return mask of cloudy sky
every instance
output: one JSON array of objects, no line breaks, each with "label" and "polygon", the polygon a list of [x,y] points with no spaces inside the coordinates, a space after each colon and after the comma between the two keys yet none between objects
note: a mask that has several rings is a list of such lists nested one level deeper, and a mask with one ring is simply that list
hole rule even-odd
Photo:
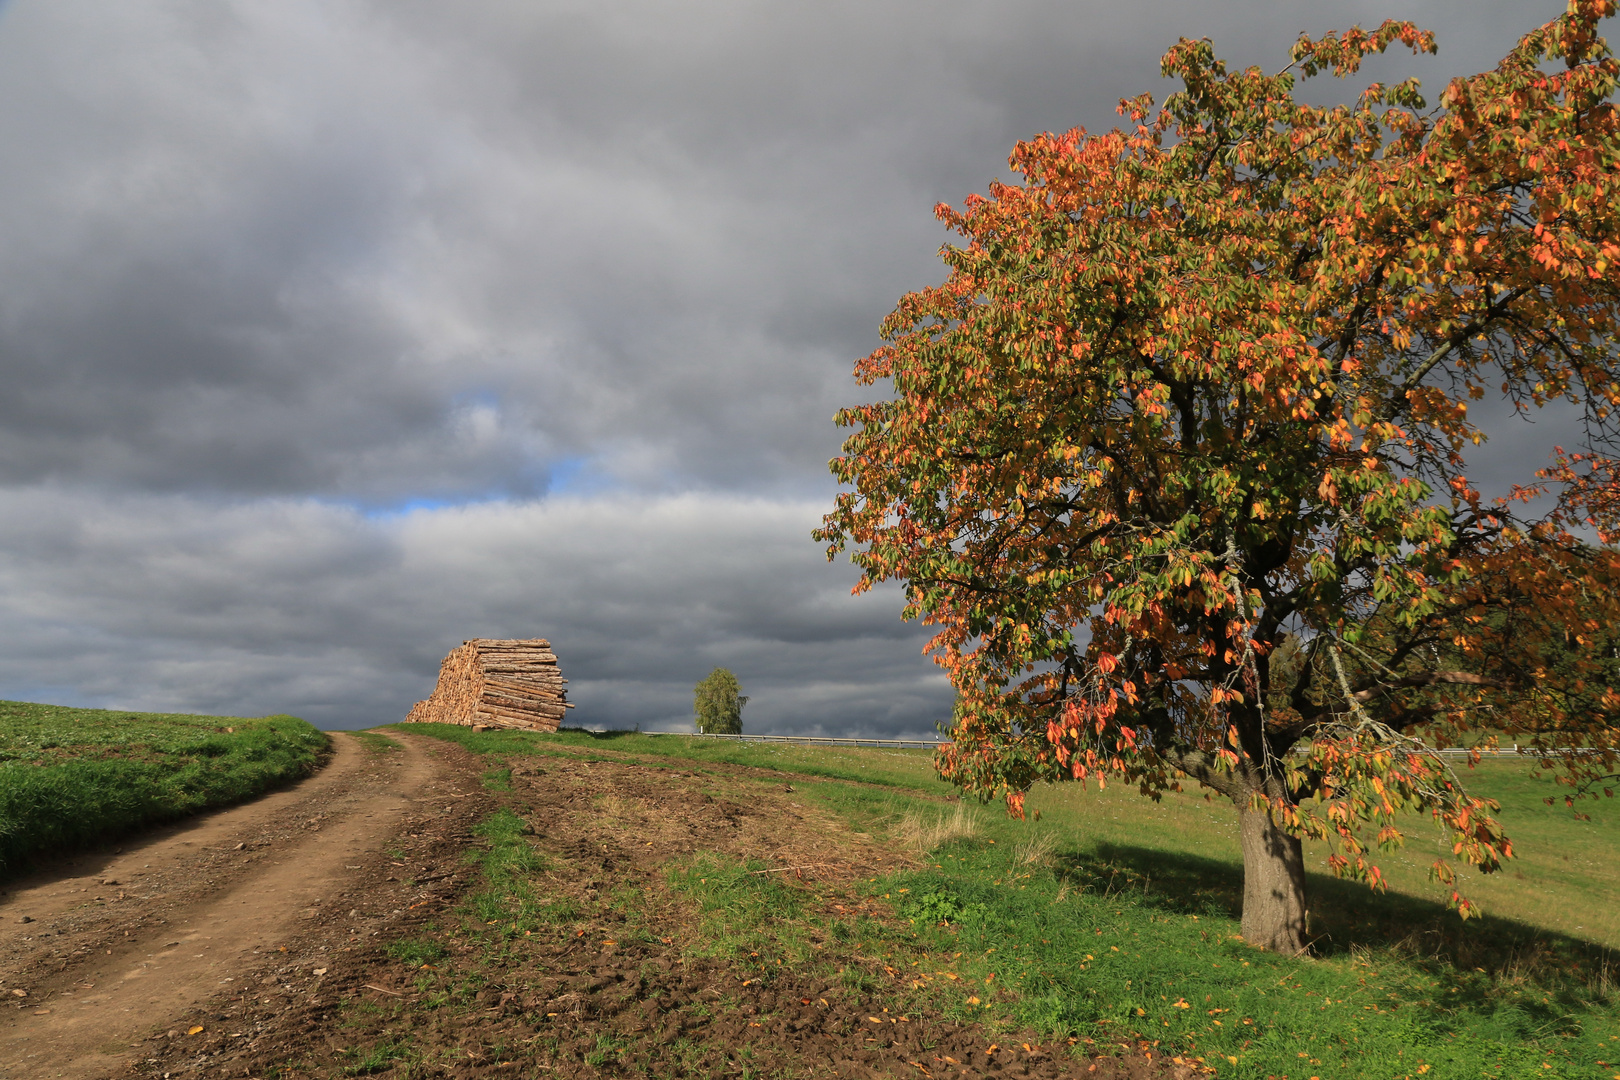
[{"label": "cloudy sky", "polygon": [[1168,92],[1156,59],[1178,36],[1210,36],[1231,63],[1281,67],[1294,37],[1402,15],[1438,31],[1439,57],[1382,59],[1366,78],[1420,77],[1436,92],[1449,76],[1490,68],[1523,32],[1563,9],[1557,0],[1211,1],[706,0],[11,0],[0,17],[0,697],[80,705],[252,715],[289,711],[331,728],[395,721],[431,688],[440,657],[468,636],[548,636],[556,645],[583,725],[677,729],[689,721],[692,683],[720,664],[740,675],[750,731],[928,735],[949,710],[950,695],[891,591],[852,599],[848,564],[828,566],[809,534],[831,501],[834,409],[862,398],[849,373],[900,294],[942,278],[934,204],[985,190],[1016,140],[1046,130],[1111,127],[1120,96]]}]

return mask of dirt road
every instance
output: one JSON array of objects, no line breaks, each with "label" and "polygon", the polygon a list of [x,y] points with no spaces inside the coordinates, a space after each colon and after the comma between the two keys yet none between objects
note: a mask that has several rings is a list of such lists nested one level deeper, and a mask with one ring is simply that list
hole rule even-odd
[{"label": "dirt road", "polygon": [[[1155,1042],[1088,1061],[1027,1031],[1016,1036],[902,1005],[908,991],[946,973],[855,952],[856,932],[902,944],[907,932],[865,886],[911,859],[801,795],[783,774],[757,768],[658,760],[557,746],[538,756],[481,757],[442,740],[396,733],[390,749],[338,734],[334,758],[317,775],[286,791],[59,865],[0,896],[0,1080],[329,1079],[346,1076],[587,1079],[611,1075],[716,1076],[746,1074],[865,1080],[903,1076],[964,1080],[992,1074],[1043,1080],[1190,1080],[1199,1070],[1166,1060]],[[670,876],[754,863],[722,907],[704,906]],[[523,873],[491,893],[494,826],[515,828]],[[795,926],[791,957],[769,927],[777,918]]]},{"label": "dirt road", "polygon": [[335,754],[318,774],[291,789],[139,837],[120,848],[77,858],[9,887],[0,898],[0,1019],[0,1080],[107,1077],[126,1070],[150,1039],[186,1039],[186,1032],[169,1027],[203,1001],[267,1003],[319,985],[323,954],[382,932],[394,911],[379,907],[377,885],[399,880],[402,863],[385,851],[407,828],[477,790],[476,777],[443,766],[439,746],[409,738],[389,753],[369,749],[353,736],[334,734]]}]

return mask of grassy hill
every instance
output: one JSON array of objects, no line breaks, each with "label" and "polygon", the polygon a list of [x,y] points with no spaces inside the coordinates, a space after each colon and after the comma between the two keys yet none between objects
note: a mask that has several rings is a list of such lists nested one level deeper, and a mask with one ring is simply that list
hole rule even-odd
[{"label": "grassy hill", "polygon": [[147,825],[248,798],[312,771],[328,738],[306,722],[290,716],[244,718],[138,713],[0,701],[0,878],[16,872],[29,857],[43,851],[55,852],[110,839]]}]

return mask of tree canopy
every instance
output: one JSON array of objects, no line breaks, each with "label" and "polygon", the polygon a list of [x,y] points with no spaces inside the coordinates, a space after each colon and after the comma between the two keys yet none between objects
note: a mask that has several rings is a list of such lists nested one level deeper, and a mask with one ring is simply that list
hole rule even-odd
[{"label": "tree canopy", "polygon": [[[894,397],[840,411],[837,422],[854,429],[831,470],[848,488],[817,532],[830,557],[852,545],[863,589],[890,578],[906,582],[907,614],[939,627],[929,646],[959,694],[951,740],[937,759],[942,775],[1021,814],[1024,793],[1038,781],[1123,779],[1152,798],[1190,778],[1233,799],[1244,826],[1246,939],[1288,952],[1303,948],[1302,836],[1329,841],[1334,872],[1380,885],[1370,848],[1400,845],[1413,810],[1434,818],[1456,860],[1490,871],[1513,852],[1508,836],[1436,748],[1513,741],[1581,791],[1616,769],[1619,698],[1601,633],[1620,623],[1620,492],[1615,438],[1620,190],[1615,61],[1597,29],[1615,0],[1572,0],[1566,15],[1527,34],[1495,70],[1451,81],[1430,110],[1416,81],[1370,86],[1350,105],[1318,107],[1294,99],[1295,81],[1327,71],[1343,78],[1393,44],[1433,53],[1434,35],[1405,21],[1298,40],[1283,71],[1228,71],[1208,41],[1179,40],[1161,63],[1184,86],[1157,108],[1148,95],[1121,102],[1127,129],[1040,135],[1015,147],[1008,162],[1022,177],[936,213],[963,241],[942,249],[948,280],[905,296],[883,325],[885,344],[855,367],[860,384],[892,383]],[[1561,446],[1498,497],[1485,496],[1467,461],[1486,436],[1468,410],[1487,395],[1559,418]],[[1433,868],[1464,916],[1472,909],[1443,858]]]}]

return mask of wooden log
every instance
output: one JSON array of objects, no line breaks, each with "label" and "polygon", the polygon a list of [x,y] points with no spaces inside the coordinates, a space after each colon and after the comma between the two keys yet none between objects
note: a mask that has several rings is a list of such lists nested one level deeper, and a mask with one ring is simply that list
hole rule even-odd
[{"label": "wooden log", "polygon": [[565,713],[565,704],[526,704],[519,706],[504,702],[484,700],[479,702],[476,711],[491,711],[499,715],[510,715],[516,717],[536,717],[561,718]]},{"label": "wooden log", "polygon": [[560,708],[552,708],[540,710],[518,710],[495,704],[484,703],[478,707],[477,713],[521,721],[556,720],[560,721],[566,713]]},{"label": "wooden log", "polygon": [[561,709],[566,703],[556,698],[520,698],[509,693],[492,693],[487,689],[478,699],[478,709],[489,704],[499,704],[502,708],[535,711],[535,709]]},{"label": "wooden log", "polygon": [[486,692],[480,699],[477,707],[482,708],[496,706],[522,712],[533,712],[538,713],[542,711],[559,710],[565,707],[564,703],[559,701],[517,697]]},{"label": "wooden log", "polygon": [[498,720],[501,726],[532,727],[542,730],[554,730],[571,704],[565,701],[566,688],[549,641],[545,639],[468,639],[445,656],[433,694],[411,708],[406,722],[435,722],[468,725],[488,719]]},{"label": "wooden log", "polygon": [[526,730],[546,733],[555,732],[560,725],[559,721],[540,718],[533,718],[522,721],[480,713],[476,717],[478,723],[504,729]]},{"label": "wooden log", "polygon": [[566,680],[555,678],[545,678],[502,674],[486,675],[483,681],[485,686],[507,686],[515,688],[527,688],[538,689],[553,693],[565,693]]},{"label": "wooden log", "polygon": [[476,706],[476,711],[487,711],[499,715],[509,715],[516,718],[531,717],[560,718],[565,715],[565,706],[559,704],[515,706],[500,702],[482,701]]},{"label": "wooden log", "polygon": [[494,706],[520,712],[556,711],[564,708],[566,703],[555,700],[542,700],[518,698],[505,695],[485,692],[475,704],[474,708],[482,708]]},{"label": "wooden log", "polygon": [[514,693],[529,693],[547,698],[559,698],[569,692],[555,683],[541,683],[519,682],[510,678],[485,678],[484,683],[484,690],[508,690]]},{"label": "wooden log", "polygon": [[555,722],[544,718],[531,718],[520,720],[480,712],[474,715],[476,723],[495,728],[513,730],[526,730],[547,732],[556,730]]}]

